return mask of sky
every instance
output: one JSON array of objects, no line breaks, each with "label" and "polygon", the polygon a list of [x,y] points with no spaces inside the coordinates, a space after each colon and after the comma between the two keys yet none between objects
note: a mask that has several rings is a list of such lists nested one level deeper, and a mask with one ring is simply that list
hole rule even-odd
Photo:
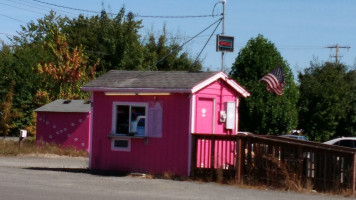
[{"label": "sky", "polygon": [[[235,49],[233,53],[225,53],[224,67],[229,71],[239,52],[251,38],[254,38],[261,34],[275,45],[282,56],[288,63],[295,77],[306,68],[310,66],[310,62],[315,60],[319,62],[334,61],[336,48],[326,48],[331,46],[350,47],[350,48],[339,48],[339,61],[351,67],[356,66],[356,0],[251,0],[247,1],[237,0],[226,0],[225,8],[225,35],[233,36]],[[17,31],[21,31],[21,25],[25,25],[32,20],[40,19],[52,9],[60,15],[72,18],[82,14],[86,16],[96,15],[92,11],[100,12],[103,8],[112,13],[118,13],[123,6],[129,11],[141,16],[179,16],[218,15],[222,14],[222,3],[218,0],[91,0],[0,0],[0,39],[9,42],[7,36],[17,35]],[[193,18],[189,17],[180,18],[140,17],[136,19],[141,19],[143,27],[140,32],[143,39],[149,32],[161,33],[164,24],[169,34],[177,37],[182,44],[219,19],[219,16],[211,17]],[[221,69],[221,53],[216,51],[216,36],[214,35],[209,42],[199,58],[203,60],[204,70],[217,71]],[[194,59],[203,48],[209,37],[214,31],[215,25],[184,46],[184,50],[188,51]],[[219,34],[223,32],[221,23],[214,34]],[[77,9],[87,10],[81,12]],[[57,6],[48,4],[56,4]]]}]

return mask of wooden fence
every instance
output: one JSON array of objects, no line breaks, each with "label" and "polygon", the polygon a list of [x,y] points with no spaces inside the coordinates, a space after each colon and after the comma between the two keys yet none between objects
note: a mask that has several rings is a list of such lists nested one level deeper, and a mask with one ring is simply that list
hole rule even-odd
[{"label": "wooden fence", "polygon": [[274,136],[246,135],[219,135],[193,134],[192,145],[192,150],[191,175],[195,177],[203,177],[213,179],[222,178],[226,180],[232,179],[239,183],[252,183],[256,182],[283,187],[311,187],[316,190],[321,191],[344,190],[351,190],[354,195],[356,191],[356,149],[353,149],[307,141],[298,140]]}]

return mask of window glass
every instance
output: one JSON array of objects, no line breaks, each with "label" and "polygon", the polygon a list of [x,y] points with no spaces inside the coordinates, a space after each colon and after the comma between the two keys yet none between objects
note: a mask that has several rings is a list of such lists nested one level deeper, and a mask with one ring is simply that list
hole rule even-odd
[{"label": "window glass", "polygon": [[120,134],[126,134],[144,136],[145,134],[146,109],[146,107],[145,106],[133,105],[116,105],[116,128],[115,133]]},{"label": "window glass", "polygon": [[352,148],[352,141],[348,140],[341,140],[339,145],[342,146]]},{"label": "window glass", "polygon": [[114,140],[114,147],[119,148],[128,148],[129,146],[129,141],[127,140]]},{"label": "window glass", "polygon": [[130,151],[130,139],[112,139],[112,144],[111,148],[112,150],[121,151]]},{"label": "window glass", "polygon": [[116,119],[116,133],[127,134],[129,133],[129,120],[130,112],[129,114],[130,108],[130,106],[122,105],[118,105],[116,109],[117,118]]}]

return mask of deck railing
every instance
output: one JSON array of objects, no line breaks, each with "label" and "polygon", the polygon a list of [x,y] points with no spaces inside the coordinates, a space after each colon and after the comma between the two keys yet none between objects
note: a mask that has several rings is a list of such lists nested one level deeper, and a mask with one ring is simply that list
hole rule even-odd
[{"label": "deck railing", "polygon": [[193,134],[192,145],[192,150],[191,175],[195,177],[202,177],[214,179],[221,178],[226,180],[230,179],[234,180],[238,183],[248,183],[259,182],[265,184],[283,187],[311,187],[316,190],[320,191],[343,190],[350,190],[355,194],[356,178],[356,150],[343,147],[327,145],[319,143],[272,136],[248,135],[229,135]]}]

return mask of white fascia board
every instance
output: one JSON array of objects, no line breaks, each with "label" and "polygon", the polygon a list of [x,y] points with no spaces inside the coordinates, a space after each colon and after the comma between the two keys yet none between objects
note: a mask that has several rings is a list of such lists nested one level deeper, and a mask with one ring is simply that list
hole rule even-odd
[{"label": "white fascia board", "polygon": [[222,79],[230,86],[236,91],[246,98],[246,97],[250,96],[250,93],[248,92],[242,87],[233,80],[228,78],[228,77],[225,73],[221,72],[218,73],[206,80],[193,87],[191,91],[193,93],[195,93],[200,90],[217,80],[221,78]]}]

